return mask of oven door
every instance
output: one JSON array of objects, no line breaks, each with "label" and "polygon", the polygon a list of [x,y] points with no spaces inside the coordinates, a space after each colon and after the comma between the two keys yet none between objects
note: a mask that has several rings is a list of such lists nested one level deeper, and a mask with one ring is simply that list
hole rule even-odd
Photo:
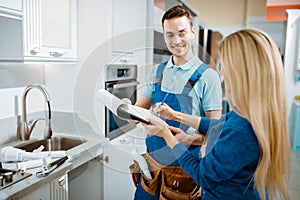
[{"label": "oven door", "polygon": [[[124,98],[129,98],[133,105],[136,101],[137,96],[136,92],[138,83],[134,78],[134,80],[130,80],[112,81],[106,82],[105,86],[107,91],[108,91],[116,96],[121,99]],[[119,118],[106,108],[105,110],[106,122],[105,133],[108,138],[112,139],[129,131],[136,127],[136,125],[128,123],[126,120],[123,120]]]}]

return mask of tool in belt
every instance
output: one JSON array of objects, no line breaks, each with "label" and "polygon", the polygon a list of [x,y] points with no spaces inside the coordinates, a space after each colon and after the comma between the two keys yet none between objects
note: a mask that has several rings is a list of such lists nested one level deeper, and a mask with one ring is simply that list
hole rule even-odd
[{"label": "tool in belt", "polygon": [[[147,162],[150,171],[152,176],[152,179],[147,178],[143,173],[140,167],[136,161],[129,167],[135,187],[140,182],[142,186],[145,191],[152,195],[154,195],[159,192],[160,194],[160,200],[194,200],[198,199],[201,195],[201,187],[197,186],[194,180],[185,172],[178,166],[166,166],[159,163],[153,158],[151,156],[147,151],[143,156]],[[161,179],[161,186],[159,186],[159,179]],[[140,177],[142,180],[140,181]],[[160,189],[160,191],[157,190]]]}]

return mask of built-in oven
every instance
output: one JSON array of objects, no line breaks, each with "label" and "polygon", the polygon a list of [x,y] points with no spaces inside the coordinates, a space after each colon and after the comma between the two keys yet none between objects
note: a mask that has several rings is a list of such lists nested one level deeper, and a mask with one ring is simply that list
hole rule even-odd
[{"label": "built-in oven", "polygon": [[[133,105],[136,101],[137,97],[137,88],[138,84],[137,77],[137,65],[121,65],[113,64],[107,66],[106,74],[105,89],[116,96],[121,99],[124,98],[129,98]],[[105,121],[105,136],[111,139],[115,138],[133,129],[136,125],[131,124],[126,121],[119,118],[106,108],[105,113],[106,120]]]}]

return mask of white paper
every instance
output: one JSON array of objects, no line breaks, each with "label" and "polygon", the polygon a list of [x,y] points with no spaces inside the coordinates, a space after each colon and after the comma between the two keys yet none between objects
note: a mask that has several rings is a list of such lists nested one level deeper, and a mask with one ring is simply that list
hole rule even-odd
[{"label": "white paper", "polygon": [[96,98],[102,103],[111,111],[116,115],[117,115],[117,109],[119,105],[124,104],[124,102],[117,97],[106,90],[104,89],[99,89],[96,94]]},{"label": "white paper", "polygon": [[125,120],[130,120],[130,118],[125,118],[118,115],[118,110],[119,106],[123,110],[128,113],[136,116],[146,121],[147,119],[148,118],[153,119],[157,121],[159,121],[167,125],[166,122],[156,115],[151,111],[148,109],[124,103],[124,102],[114,95],[103,89],[101,89],[97,91],[96,95],[97,99],[101,102],[111,111],[117,116]]}]

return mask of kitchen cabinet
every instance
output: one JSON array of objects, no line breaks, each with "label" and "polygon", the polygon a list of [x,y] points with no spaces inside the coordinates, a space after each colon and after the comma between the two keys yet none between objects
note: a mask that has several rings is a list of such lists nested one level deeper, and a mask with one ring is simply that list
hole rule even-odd
[{"label": "kitchen cabinet", "polygon": [[112,3],[112,44],[112,48],[113,52],[124,52],[131,53],[145,47],[146,33],[145,28],[146,30],[146,26],[147,0],[113,0]]},{"label": "kitchen cabinet", "polygon": [[22,9],[22,0],[1,0],[0,5],[0,15],[5,15],[5,13],[11,13],[15,12],[16,14],[16,11],[20,11],[21,13]]},{"label": "kitchen cabinet", "polygon": [[102,166],[99,160],[99,157],[96,157],[88,162],[76,168],[71,170],[69,173],[69,199],[72,200],[81,200],[86,199],[90,200],[103,199],[103,175]]},{"label": "kitchen cabinet", "polygon": [[140,124],[135,128],[118,137],[110,141],[110,143],[104,147],[102,158],[103,167],[104,191],[104,200],[109,199],[133,199],[134,197],[135,189],[129,169],[129,167],[133,162],[132,151],[136,150],[141,154],[146,152],[146,147],[145,142],[146,132],[144,128]]},{"label": "kitchen cabinet", "polygon": [[19,199],[24,200],[30,200],[34,199],[45,200],[50,200],[50,183],[46,184],[40,187],[36,190],[21,198]]},{"label": "kitchen cabinet", "polygon": [[34,199],[45,200],[67,200],[69,199],[68,194],[68,176],[67,174],[63,175],[65,176],[59,177],[55,179],[49,183],[43,185],[36,190],[21,198],[19,199],[24,200],[30,200]]},{"label": "kitchen cabinet", "polygon": [[1,47],[0,48],[0,61],[42,61],[55,62],[59,61],[72,62],[76,61],[77,54],[76,41],[77,34],[76,33],[76,0],[23,0],[22,19],[14,19],[5,17],[1,17],[0,22],[0,26],[4,28],[5,31],[1,31],[0,36]]},{"label": "kitchen cabinet", "polygon": [[[104,147],[103,159],[104,193],[104,199],[133,199],[135,190],[135,187],[131,178],[131,175],[128,167],[133,163],[133,159],[131,155],[131,151],[127,151],[119,146],[110,143]],[[127,147],[130,148],[129,144]]]}]

